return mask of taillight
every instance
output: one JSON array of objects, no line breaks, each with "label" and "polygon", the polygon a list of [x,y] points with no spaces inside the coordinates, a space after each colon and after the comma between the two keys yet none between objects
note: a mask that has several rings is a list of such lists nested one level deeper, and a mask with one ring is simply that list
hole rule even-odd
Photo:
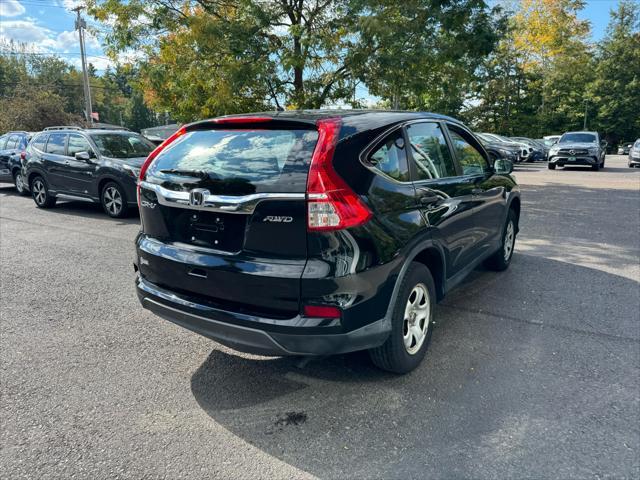
[{"label": "taillight", "polygon": [[20,153],[20,157],[21,161],[27,160],[26,159],[26,151],[23,151]]},{"label": "taillight", "polygon": [[169,145],[178,138],[186,133],[186,127],[182,127],[166,139],[150,153],[141,167],[140,172],[138,179],[137,190],[137,195],[138,205],[140,208],[140,182],[144,180],[146,176],[146,173],[150,165],[157,156]]},{"label": "taillight", "polygon": [[317,120],[319,136],[312,158],[307,183],[308,211],[308,231],[326,231],[343,229],[364,224],[371,218],[372,213],[360,198],[333,169],[332,161],[338,139],[341,126],[341,120],[337,118]]}]

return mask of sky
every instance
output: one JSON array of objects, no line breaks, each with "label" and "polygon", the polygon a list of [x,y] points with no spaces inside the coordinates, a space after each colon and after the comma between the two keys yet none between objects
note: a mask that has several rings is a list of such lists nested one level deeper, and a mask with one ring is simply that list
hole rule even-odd
[{"label": "sky", "polygon": [[[3,41],[12,40],[26,43],[32,51],[47,55],[55,53],[80,68],[79,43],[77,33],[74,29],[75,13],[69,10],[82,2],[78,0],[0,0],[0,49]],[[592,30],[592,40],[597,41],[604,36],[609,18],[609,11],[616,8],[619,0],[587,0],[585,9],[580,13],[580,18],[591,21]],[[111,63],[104,53],[98,38],[87,35],[87,51],[88,59],[100,73]]]}]

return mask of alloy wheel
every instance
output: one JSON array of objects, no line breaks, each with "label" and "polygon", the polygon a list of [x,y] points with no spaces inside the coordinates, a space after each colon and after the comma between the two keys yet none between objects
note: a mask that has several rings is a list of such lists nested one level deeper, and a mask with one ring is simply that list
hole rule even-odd
[{"label": "alloy wheel", "polygon": [[15,183],[16,189],[19,193],[23,193],[25,189],[23,178],[21,173],[17,173],[15,177]]},{"label": "alloy wheel", "polygon": [[416,354],[420,349],[426,338],[430,323],[431,308],[428,290],[424,284],[420,283],[415,286],[411,292],[407,301],[404,317],[403,328],[403,340],[406,351],[411,355]]},{"label": "alloy wheel", "polygon": [[512,254],[514,246],[515,238],[515,230],[514,226],[513,221],[509,221],[505,232],[504,241],[504,259],[508,262]]},{"label": "alloy wheel", "polygon": [[46,194],[46,188],[42,180],[36,179],[33,184],[33,193],[34,199],[38,205],[43,205],[46,201],[47,192]]},{"label": "alloy wheel", "polygon": [[106,208],[110,214],[115,216],[119,214],[122,209],[123,203],[122,196],[116,187],[111,186],[105,189],[104,196],[104,203]]}]

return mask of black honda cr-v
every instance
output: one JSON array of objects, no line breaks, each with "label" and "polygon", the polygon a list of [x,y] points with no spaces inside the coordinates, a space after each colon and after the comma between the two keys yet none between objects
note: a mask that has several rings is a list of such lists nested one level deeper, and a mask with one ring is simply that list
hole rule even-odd
[{"label": "black honda cr-v", "polygon": [[325,355],[368,349],[375,364],[388,371],[407,372],[418,366],[428,348],[434,317],[434,305],[482,261],[497,270],[505,270],[511,261],[520,213],[520,195],[509,160],[497,160],[492,166],[482,145],[466,127],[452,118],[426,113],[366,111],[304,111],[224,117],[184,126],[151,153],[142,168],[138,189],[142,228],[136,240],[137,293],[143,306],[162,317],[240,351],[269,355]]},{"label": "black honda cr-v", "polygon": [[107,214],[115,218],[126,216],[128,207],[136,207],[136,185],[141,165],[156,146],[140,135],[126,130],[83,129],[76,127],[50,127],[33,137],[26,151],[26,160],[23,169],[23,177],[27,181],[36,205],[41,208],[53,207],[58,199],[77,200],[100,203]]}]

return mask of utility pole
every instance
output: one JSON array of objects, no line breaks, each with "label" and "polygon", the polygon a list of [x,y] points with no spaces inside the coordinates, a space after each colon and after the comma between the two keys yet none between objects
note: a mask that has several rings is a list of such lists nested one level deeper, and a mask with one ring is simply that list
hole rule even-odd
[{"label": "utility pole", "polygon": [[587,109],[588,101],[589,100],[585,99],[585,106],[584,121],[583,130],[586,131],[587,129]]},{"label": "utility pole", "polygon": [[91,96],[88,73],[87,68],[84,33],[86,26],[85,20],[81,17],[80,12],[84,7],[79,6],[71,10],[77,12],[77,17],[75,23],[75,29],[79,31],[79,36],[81,55],[81,59],[83,74],[86,119],[90,126],[93,124],[92,109]]}]

